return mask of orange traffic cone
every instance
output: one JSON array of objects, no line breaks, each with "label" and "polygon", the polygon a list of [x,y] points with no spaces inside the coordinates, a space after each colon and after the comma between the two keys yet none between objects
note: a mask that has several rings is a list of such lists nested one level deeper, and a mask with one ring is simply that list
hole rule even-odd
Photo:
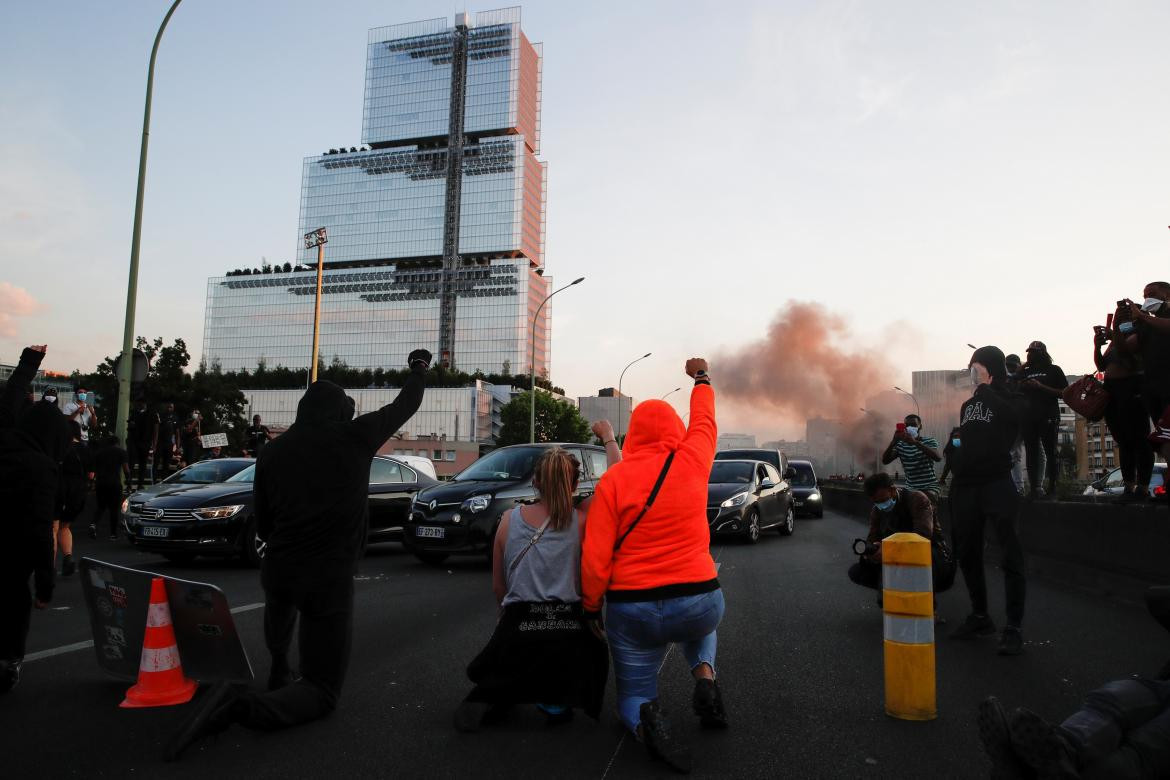
[{"label": "orange traffic cone", "polygon": [[164,582],[161,577],[155,577],[152,582],[151,594],[138,680],[127,692],[126,697],[120,706],[126,708],[173,705],[189,702],[196,690],[198,683],[184,676],[176,643]]}]

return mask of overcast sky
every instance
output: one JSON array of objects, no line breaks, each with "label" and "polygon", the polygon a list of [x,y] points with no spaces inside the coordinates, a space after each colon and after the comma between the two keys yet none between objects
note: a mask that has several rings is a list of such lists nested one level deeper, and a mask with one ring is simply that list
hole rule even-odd
[{"label": "overcast sky", "polygon": [[[854,336],[842,348],[886,355],[900,384],[912,370],[966,366],[970,342],[1022,353],[1029,340],[1042,339],[1067,372],[1090,370],[1091,330],[1120,297],[1140,298],[1144,282],[1170,277],[1170,91],[1170,4],[1162,2],[939,3],[935,2],[541,2],[523,4],[523,27],[531,40],[545,43],[542,156],[549,164],[547,269],[557,280],[588,279],[554,301],[553,380],[575,396],[616,384],[624,363],[650,350],[655,354],[627,372],[625,386],[639,400],[683,385],[681,367],[688,354],[715,356],[760,338],[788,300],[811,302],[843,317]],[[462,3],[278,0],[185,0],[166,31],[157,66],[136,331],[145,336],[183,337],[199,359],[207,277],[241,266],[293,259],[302,157],[333,147],[359,145],[366,34],[371,27],[453,14]],[[0,60],[0,224],[4,238],[0,294],[0,361],[13,362],[24,343],[49,342],[48,368],[86,370],[120,349],[146,67],[153,36],[169,2],[128,0],[115,3],[6,3],[1,14],[7,34]],[[722,406],[721,428],[800,436],[804,421]]]}]

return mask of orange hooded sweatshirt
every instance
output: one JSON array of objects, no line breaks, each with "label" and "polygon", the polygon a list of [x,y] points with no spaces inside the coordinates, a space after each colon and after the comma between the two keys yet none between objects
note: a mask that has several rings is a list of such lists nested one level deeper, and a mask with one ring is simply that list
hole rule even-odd
[{"label": "orange hooded sweatshirt", "polygon": [[[605,597],[612,601],[649,601],[708,592],[719,588],[714,562],[709,551],[710,535],[706,514],[708,482],[716,448],[717,433],[713,390],[706,380],[694,386],[690,402],[690,426],[688,430],[672,407],[660,399],[640,403],[632,414],[621,461],[608,470],[599,482],[588,513],[582,556],[583,607],[588,612],[598,613]],[[670,451],[677,453],[652,508],[645,514],[615,554],[614,545],[642,510]]]}]

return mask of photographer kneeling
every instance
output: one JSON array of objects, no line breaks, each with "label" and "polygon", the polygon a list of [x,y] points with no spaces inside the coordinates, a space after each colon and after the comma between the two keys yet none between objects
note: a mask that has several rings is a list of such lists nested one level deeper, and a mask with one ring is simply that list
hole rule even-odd
[{"label": "photographer kneeling", "polygon": [[933,505],[924,493],[895,486],[889,474],[880,472],[867,477],[864,483],[865,492],[874,505],[870,513],[870,529],[866,539],[854,543],[860,560],[849,569],[848,576],[854,583],[878,590],[882,588],[881,540],[895,533],[904,532],[915,533],[931,541],[934,593],[948,590],[954,582],[955,565],[935,516]]}]

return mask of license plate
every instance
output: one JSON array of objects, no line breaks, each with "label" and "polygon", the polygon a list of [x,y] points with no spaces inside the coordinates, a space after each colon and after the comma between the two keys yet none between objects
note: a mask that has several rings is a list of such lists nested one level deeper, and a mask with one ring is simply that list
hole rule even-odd
[{"label": "license plate", "polygon": [[159,538],[168,537],[170,529],[165,527],[151,527],[147,526],[142,528],[142,536],[147,537],[161,537]]},{"label": "license plate", "polygon": [[416,537],[442,539],[445,535],[445,529],[440,527],[427,527],[421,526],[416,528]]}]

